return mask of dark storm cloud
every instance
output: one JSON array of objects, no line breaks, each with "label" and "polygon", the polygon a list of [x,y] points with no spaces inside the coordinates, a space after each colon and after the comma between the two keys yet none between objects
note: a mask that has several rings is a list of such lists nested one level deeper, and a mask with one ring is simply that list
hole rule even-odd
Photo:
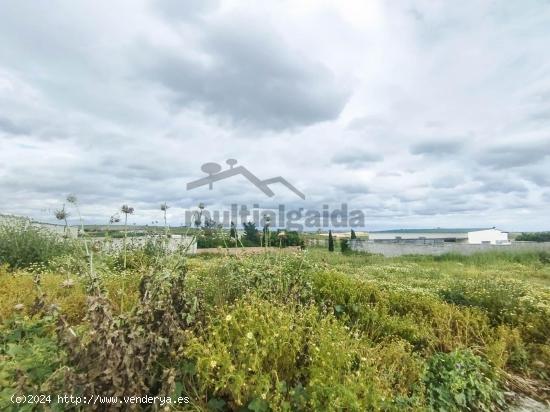
[{"label": "dark storm cloud", "polygon": [[483,152],[479,158],[479,164],[497,169],[505,169],[533,164],[543,160],[546,156],[550,155],[550,140],[537,144],[520,144],[496,147]]},{"label": "dark storm cloud", "polygon": [[426,206],[422,206],[413,210],[413,213],[424,216],[442,215],[449,214],[454,214],[476,212],[482,211],[488,207],[485,205],[476,205],[470,204],[456,205],[452,205],[438,202]]},{"label": "dark storm cloud", "polygon": [[431,141],[426,141],[413,145],[410,149],[410,153],[417,155],[423,155],[436,156],[443,155],[454,154],[460,151],[463,147],[464,143],[460,141],[452,141],[430,140]]},{"label": "dark storm cloud", "polygon": [[345,195],[348,194],[354,195],[357,194],[366,194],[370,192],[368,185],[364,184],[343,184],[345,185],[341,185],[337,186],[337,190],[339,190],[341,194]]},{"label": "dark storm cloud", "polygon": [[542,123],[550,121],[550,110],[545,110],[543,111],[535,112],[528,115],[527,119],[536,123]]},{"label": "dark storm cloud", "polygon": [[[365,2],[260,2],[201,0],[124,0],[112,3],[63,0],[40,2],[4,0],[0,9],[0,212],[38,214],[43,207],[54,211],[71,191],[79,196],[85,216],[104,222],[125,201],[138,209],[132,220],[146,223],[160,218],[159,203],[169,202],[174,223],[181,223],[176,210],[203,202],[209,207],[239,203],[318,209],[320,205],[344,202],[368,211],[370,223],[383,229],[407,224],[418,227],[487,225],[491,221],[537,230],[549,227],[547,208],[550,197],[550,143],[547,117],[550,99],[550,75],[547,49],[549,7],[516,5],[505,22],[490,18],[493,2],[482,2],[471,8],[448,1],[443,5],[430,2],[405,7],[380,0]],[[200,167],[205,162],[235,158],[262,179],[282,175],[308,196],[303,202],[282,186],[274,186],[275,198],[268,198],[242,177],[187,192],[186,184],[203,176]]]},{"label": "dark storm cloud", "polygon": [[[128,160],[121,162],[120,158],[108,155],[103,158],[100,163],[103,170],[108,170],[119,178],[138,179],[142,179],[161,183],[166,180],[174,176],[181,176],[182,173],[186,174],[187,170],[182,170],[176,162],[163,159],[163,161],[145,163],[135,160]],[[137,158],[141,159],[145,156],[142,155]],[[93,172],[93,168],[90,168],[89,172]]]},{"label": "dark storm cloud", "polygon": [[166,87],[172,94],[172,102],[180,108],[199,108],[222,119],[228,119],[234,124],[264,129],[281,130],[310,125],[320,122],[337,119],[347,101],[349,93],[341,87],[328,68],[317,62],[311,61],[305,56],[293,51],[274,34],[257,27],[244,28],[234,23],[204,29],[201,52],[208,56],[206,63],[186,55],[184,46],[180,51],[160,51],[154,60],[156,64],[146,73],[150,78]]},{"label": "dark storm cloud", "polygon": [[435,178],[432,182],[432,186],[437,189],[443,189],[454,188],[458,186],[464,182],[464,177],[459,175],[442,175],[444,176],[439,176]]},{"label": "dark storm cloud", "polygon": [[528,172],[523,174],[524,178],[532,182],[541,187],[550,187],[550,172],[538,172],[534,171],[536,172]]},{"label": "dark storm cloud", "polygon": [[479,193],[510,193],[517,192],[524,193],[528,191],[527,187],[523,183],[512,180],[504,179],[500,180],[494,180],[483,183],[479,189]]},{"label": "dark storm cloud", "polygon": [[379,162],[383,160],[383,156],[379,154],[367,152],[359,151],[351,151],[336,155],[332,158],[332,162],[338,164],[343,165],[349,168],[360,168],[370,163]]},{"label": "dark storm cloud", "polygon": [[21,124],[16,123],[9,119],[4,117],[0,116],[0,132],[4,132],[8,134],[15,135],[21,135],[30,133],[31,129]]},{"label": "dark storm cloud", "polygon": [[414,213],[421,215],[437,215],[454,214],[478,212],[489,208],[489,200],[483,196],[478,197],[474,197],[470,195],[466,196],[464,191],[452,191],[433,191],[426,198],[412,206]]}]

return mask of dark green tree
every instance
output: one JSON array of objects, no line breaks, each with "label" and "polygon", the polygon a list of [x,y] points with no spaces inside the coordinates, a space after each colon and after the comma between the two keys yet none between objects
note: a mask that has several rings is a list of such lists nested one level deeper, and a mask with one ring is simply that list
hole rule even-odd
[{"label": "dark green tree", "polygon": [[516,239],[518,241],[524,241],[545,242],[550,242],[550,232],[535,232],[533,233],[523,233],[517,236]]},{"label": "dark green tree", "polygon": [[256,224],[253,222],[248,222],[243,224],[244,230],[244,239],[246,242],[248,247],[249,246],[256,246],[260,244],[260,239],[259,232],[256,227]]},{"label": "dark green tree", "polygon": [[237,238],[237,233],[234,222],[231,221],[230,225],[230,238],[235,239]]},{"label": "dark green tree", "polygon": [[350,238],[352,239],[356,239],[357,238],[356,235],[355,231],[352,229],[351,230],[351,234]]},{"label": "dark green tree", "polygon": [[349,243],[348,239],[345,238],[341,238],[340,240],[340,244],[341,252],[344,254],[348,252],[349,252]]},{"label": "dark green tree", "polygon": [[335,251],[334,250],[334,241],[331,230],[329,230],[328,245],[328,250],[331,252]]},{"label": "dark green tree", "polygon": [[288,246],[304,246],[304,241],[300,235],[301,234],[297,231],[285,231],[286,233],[285,244]]}]

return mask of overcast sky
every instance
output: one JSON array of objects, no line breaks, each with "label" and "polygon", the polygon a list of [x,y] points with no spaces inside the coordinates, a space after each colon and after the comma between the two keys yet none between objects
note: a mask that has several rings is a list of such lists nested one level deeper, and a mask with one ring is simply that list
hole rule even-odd
[{"label": "overcast sky", "polygon": [[[202,201],[212,208],[226,208],[232,203],[312,208],[346,202],[349,208],[365,211],[367,228],[496,226],[506,230],[550,230],[550,3],[546,1],[341,1],[297,0],[262,2],[193,0],[121,1],[47,1],[0,0],[0,213],[15,213],[49,221],[68,193],[78,195],[86,221],[104,224],[123,202],[137,209],[131,220],[144,224],[160,218],[159,203],[167,201],[172,224],[182,222],[181,211]],[[186,183],[205,176],[200,167],[205,162],[225,163],[232,157],[261,179],[283,176],[307,196],[304,201],[281,185],[271,185],[276,197],[268,198],[243,177],[234,177],[207,187],[186,191]]]}]

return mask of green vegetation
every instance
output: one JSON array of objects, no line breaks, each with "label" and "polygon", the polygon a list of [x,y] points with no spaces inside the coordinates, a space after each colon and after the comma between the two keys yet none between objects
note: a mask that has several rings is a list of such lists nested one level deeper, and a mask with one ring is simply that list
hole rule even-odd
[{"label": "green vegetation", "polygon": [[260,244],[260,234],[254,222],[248,222],[243,224],[244,231],[244,235],[242,238],[243,243],[244,243],[255,246]]},{"label": "green vegetation", "polygon": [[[19,227],[0,234],[0,410],[19,410],[9,401],[12,394],[68,394],[189,396],[191,404],[174,406],[173,410],[247,411],[368,411],[491,411],[505,408],[505,392],[523,393],[543,401],[550,398],[547,388],[550,372],[550,264],[543,253],[427,256],[392,258],[364,254],[332,252],[319,248],[293,253],[273,252],[248,256],[187,256],[165,252],[162,241],[123,251],[94,254],[94,267],[90,273],[83,248],[49,237],[37,243],[26,238],[43,235]],[[17,244],[32,246],[6,246],[3,235],[26,240]]]},{"label": "green vegetation", "polygon": [[344,238],[340,239],[340,245],[341,253],[344,254],[350,252],[349,240]]},{"label": "green vegetation", "polygon": [[62,238],[53,234],[47,230],[31,225],[26,222],[18,222],[11,224],[0,224],[0,264],[6,264],[13,268],[23,268],[28,267],[33,264],[44,264],[55,257],[75,253],[77,248],[75,243],[65,238]]},{"label": "green vegetation", "polygon": [[518,241],[525,241],[546,242],[550,242],[550,232],[534,232],[532,233],[523,233],[517,236],[516,239]]},{"label": "green vegetation", "polygon": [[504,405],[504,399],[497,384],[498,379],[493,368],[479,356],[474,355],[470,350],[458,350],[450,353],[437,353],[429,359],[425,380],[428,395],[429,405],[435,409],[453,410],[472,409],[483,411],[489,411]]}]

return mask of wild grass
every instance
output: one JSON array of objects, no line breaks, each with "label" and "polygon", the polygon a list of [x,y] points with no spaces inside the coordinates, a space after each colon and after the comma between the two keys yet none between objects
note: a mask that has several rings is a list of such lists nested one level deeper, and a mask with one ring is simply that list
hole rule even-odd
[{"label": "wild grass", "polygon": [[6,264],[13,268],[23,268],[28,267],[33,264],[45,264],[50,260],[58,256],[74,254],[78,254],[78,246],[72,240],[60,237],[44,229],[32,225],[27,222],[10,223],[0,224],[0,264]]},{"label": "wild grass", "polygon": [[0,267],[0,407],[11,407],[8,400],[12,394],[45,392],[114,394],[190,396],[191,404],[176,406],[174,410],[243,410],[264,411],[355,410],[359,411],[496,410],[505,408],[505,390],[520,390],[509,382],[531,382],[522,388],[543,401],[550,396],[545,383],[550,379],[550,312],[549,263],[539,254],[386,258],[370,255],[331,253],[317,249],[294,253],[270,253],[248,256],[183,256],[146,246],[125,251],[95,254],[94,277],[87,276],[86,256],[81,252],[52,254],[26,265]]}]

